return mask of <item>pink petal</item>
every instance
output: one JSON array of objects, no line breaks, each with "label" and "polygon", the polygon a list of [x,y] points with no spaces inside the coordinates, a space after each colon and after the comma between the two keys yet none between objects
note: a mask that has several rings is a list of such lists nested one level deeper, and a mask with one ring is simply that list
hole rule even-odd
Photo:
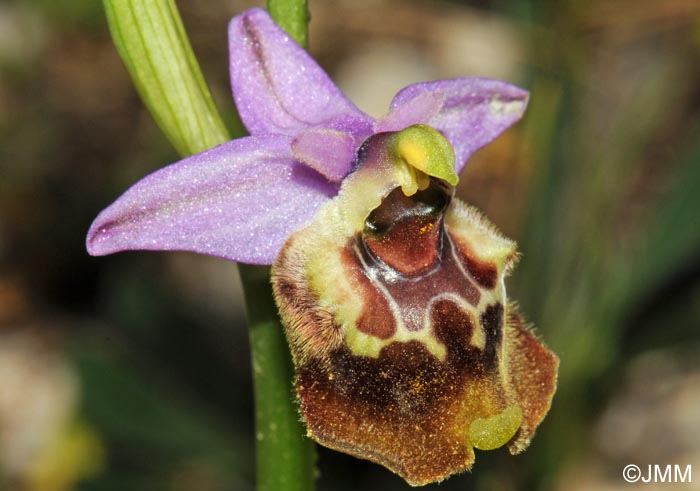
[{"label": "pink petal", "polygon": [[437,115],[443,107],[446,99],[446,94],[438,91],[424,92],[419,93],[413,98],[405,100],[402,104],[394,106],[393,104],[389,113],[375,123],[375,133],[393,131],[399,131],[409,126],[416,124],[428,124],[431,119]]},{"label": "pink petal", "polygon": [[309,55],[275,24],[266,11],[254,8],[232,19],[229,29],[230,66],[231,82],[235,101],[244,124],[251,134],[277,133],[293,136],[306,129],[326,128],[349,132],[355,135],[365,137],[371,134],[372,119],[361,111],[346,98],[321,68]]},{"label": "pink petal", "polygon": [[103,255],[124,250],[181,250],[202,253],[254,264],[270,264],[290,234],[310,221],[319,206],[337,193],[337,186],[328,183],[322,176],[295,160],[290,152],[291,138],[279,134],[235,140],[188,158],[157,171],[138,182],[98,216],[88,232],[87,247],[91,255]]},{"label": "pink petal", "polygon": [[454,147],[456,158],[456,169],[458,174],[474,152],[493,140],[514,123],[520,119],[526,107],[528,99],[528,92],[522,89],[498,80],[479,78],[462,78],[415,84],[402,89],[395,97],[391,104],[392,112],[407,104],[422,94],[429,93],[443,93],[447,96],[444,105],[440,111],[430,120],[429,124],[443,133]]},{"label": "pink petal", "polygon": [[356,159],[357,150],[359,146],[351,134],[332,130],[311,130],[300,133],[293,141],[292,151],[295,158],[321,173],[329,180],[333,182],[340,182],[350,171]]}]

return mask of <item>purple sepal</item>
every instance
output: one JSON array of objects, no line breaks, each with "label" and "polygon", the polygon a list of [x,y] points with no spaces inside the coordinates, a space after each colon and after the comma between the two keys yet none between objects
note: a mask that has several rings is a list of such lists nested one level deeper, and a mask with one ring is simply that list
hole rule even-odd
[{"label": "purple sepal", "polygon": [[274,133],[296,136],[301,131],[314,128],[322,128],[348,132],[363,139],[371,134],[372,119],[347,99],[315,61],[283,31],[275,24],[266,11],[255,8],[231,19],[229,27],[230,68],[231,83],[236,104],[243,123],[252,135]]},{"label": "purple sepal", "polygon": [[447,97],[440,111],[427,123],[443,133],[453,146],[456,157],[456,170],[458,175],[469,158],[475,151],[489,143],[514,123],[520,119],[528,103],[528,92],[516,86],[497,80],[482,78],[462,78],[414,84],[402,89],[395,97],[391,104],[391,112],[398,111],[400,107],[406,104],[425,93],[443,93]]},{"label": "purple sepal", "polygon": [[238,139],[185,159],[153,173],[132,186],[116,202],[99,214],[88,232],[87,248],[91,255],[103,255],[125,250],[178,250],[198,252],[252,264],[270,264],[291,233],[308,223],[319,207],[337,193],[337,185],[329,183],[315,171],[296,161],[291,154],[291,138],[279,134]]}]

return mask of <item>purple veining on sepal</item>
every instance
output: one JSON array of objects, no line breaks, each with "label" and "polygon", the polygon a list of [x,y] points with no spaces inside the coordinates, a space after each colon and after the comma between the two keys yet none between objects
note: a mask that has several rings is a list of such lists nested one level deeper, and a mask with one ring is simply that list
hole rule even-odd
[{"label": "purple veining on sepal", "polygon": [[529,95],[527,91],[513,85],[497,80],[482,78],[462,78],[414,84],[402,89],[395,97],[391,104],[392,112],[422,94],[434,92],[443,93],[447,96],[443,108],[427,123],[443,133],[453,146],[456,157],[456,172],[460,172],[469,158],[475,151],[489,143],[514,123],[520,119],[526,107]]},{"label": "purple veining on sepal", "polygon": [[88,251],[95,256],[126,250],[180,250],[196,252],[254,264],[270,264],[291,232],[305,225],[313,216],[319,206],[337,193],[337,186],[327,182],[319,174],[296,161],[291,154],[291,138],[279,134],[238,139],[170,165],[146,177],[130,188],[114,203],[100,214],[91,226],[87,240]]},{"label": "purple veining on sepal", "polygon": [[323,128],[349,132],[359,137],[369,137],[373,120],[350,102],[312,58],[274,23],[266,11],[256,8],[234,18],[229,26],[230,69],[231,83],[237,107],[243,123],[251,134],[278,133],[294,136],[301,131],[312,128]]}]

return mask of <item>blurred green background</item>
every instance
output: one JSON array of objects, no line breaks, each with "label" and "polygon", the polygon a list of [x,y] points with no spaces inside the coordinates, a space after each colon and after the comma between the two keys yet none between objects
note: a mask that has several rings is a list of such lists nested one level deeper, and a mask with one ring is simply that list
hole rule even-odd
[{"label": "blurred green background", "polygon": [[[416,81],[463,76],[492,76],[516,83],[531,90],[530,106],[523,121],[475,156],[462,176],[459,196],[481,208],[508,236],[518,240],[523,257],[509,283],[510,294],[561,359],[559,391],[528,452],[513,458],[504,450],[479,452],[472,472],[426,489],[457,490],[562,490],[653,489],[624,483],[621,473],[626,464],[693,465],[695,483],[664,484],[663,489],[700,489],[700,94],[700,4],[697,0],[527,1],[311,0],[310,50],[352,99],[371,115],[382,115],[396,89]],[[253,410],[247,337],[235,264],[190,254],[133,252],[91,259],[84,250],[84,236],[95,215],[138,178],[177,159],[139,100],[109,37],[100,1],[93,0],[1,0],[0,5],[0,490],[253,490]],[[196,53],[219,106],[232,128],[237,124],[228,82],[226,28],[229,18],[256,3],[239,0],[178,1]],[[409,486],[379,466],[323,449],[319,451],[319,490],[404,490]]]}]

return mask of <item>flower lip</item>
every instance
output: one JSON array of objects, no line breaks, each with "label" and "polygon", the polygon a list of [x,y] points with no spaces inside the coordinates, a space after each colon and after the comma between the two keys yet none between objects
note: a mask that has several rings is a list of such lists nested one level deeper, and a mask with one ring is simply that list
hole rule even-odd
[{"label": "flower lip", "polygon": [[428,484],[471,468],[476,448],[486,450],[508,445],[512,454],[524,450],[547,411],[556,387],[557,357],[537,341],[507,298],[504,279],[516,254],[515,244],[499,235],[483,216],[451,196],[455,188],[440,178],[430,177],[427,187],[407,194],[403,188],[411,167],[396,146],[403,139],[414,144],[409,130],[375,134],[363,144],[358,167],[344,180],[337,196],[317,213],[309,225],[293,233],[272,266],[273,289],[293,355],[300,411],[309,435],[320,444],[382,464],[414,485]]}]

